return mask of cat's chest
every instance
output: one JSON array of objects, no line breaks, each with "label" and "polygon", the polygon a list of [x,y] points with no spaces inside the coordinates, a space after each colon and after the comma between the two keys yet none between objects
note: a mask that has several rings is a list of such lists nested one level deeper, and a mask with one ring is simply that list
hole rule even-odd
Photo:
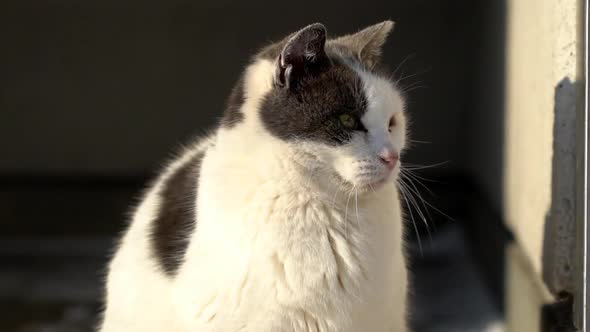
[{"label": "cat's chest", "polygon": [[373,278],[379,267],[378,256],[393,243],[397,242],[396,235],[391,226],[394,220],[384,220],[383,216],[388,207],[376,206],[354,197],[347,201],[330,201],[306,191],[277,191],[261,186],[258,191],[253,191],[251,198],[242,200],[243,204],[227,210],[216,210],[220,213],[215,220],[232,226],[224,227],[225,237],[230,236],[236,240],[234,250],[247,254],[249,263],[261,275],[260,280],[266,281],[268,285],[273,285],[279,297],[283,294],[289,301],[296,300],[299,295],[308,296],[305,292],[316,292],[320,291],[343,292],[352,295],[359,290],[359,284]]},{"label": "cat's chest", "polygon": [[248,186],[243,185],[239,188],[224,186],[223,181],[213,182],[205,190],[209,194],[200,196],[197,207],[198,219],[202,231],[211,230],[217,236],[224,237],[230,245],[252,254],[255,258],[270,256],[288,259],[303,267],[314,265],[322,267],[321,262],[334,261],[334,256],[344,255],[345,264],[355,263],[364,264],[360,257],[374,256],[374,251],[381,250],[384,243],[400,244],[401,216],[399,212],[399,203],[390,191],[384,191],[383,196],[392,195],[389,199],[370,199],[346,192],[322,193],[310,188],[288,186],[280,182],[267,181],[253,182]]},{"label": "cat's chest", "polygon": [[[278,308],[297,308],[316,315],[347,321],[350,316],[358,317],[358,321],[369,321],[392,296],[391,283],[387,278],[395,273],[394,260],[390,259],[395,245],[401,242],[401,234],[395,230],[396,217],[393,205],[383,206],[352,197],[348,202],[322,199],[310,192],[293,190],[276,190],[277,185],[261,184],[256,189],[236,191],[225,195],[227,205],[223,206],[219,197],[211,196],[201,200],[197,208],[199,223],[187,257],[185,281],[193,283],[197,280],[207,284],[205,300],[211,296],[223,300],[224,308],[218,315],[226,314],[230,317],[257,317],[258,313],[272,311]],[[276,319],[297,319],[285,312]],[[272,321],[265,315],[260,321]],[[386,214],[390,220],[383,219]]]}]

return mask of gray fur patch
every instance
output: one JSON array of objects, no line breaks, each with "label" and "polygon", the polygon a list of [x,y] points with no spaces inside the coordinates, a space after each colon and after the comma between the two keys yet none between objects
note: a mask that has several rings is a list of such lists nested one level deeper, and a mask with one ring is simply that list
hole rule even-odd
[{"label": "gray fur patch", "polygon": [[158,194],[161,200],[160,208],[157,215],[152,222],[150,238],[153,256],[163,271],[169,276],[174,276],[181,265],[192,233],[196,225],[195,203],[197,194],[197,189],[201,163],[204,153],[200,153],[176,170],[166,181]]},{"label": "gray fur patch", "polygon": [[[386,21],[366,28],[354,34],[326,41],[327,32],[324,26],[318,23],[312,24],[261,50],[255,57],[255,61],[262,59],[274,61],[276,68],[273,88],[264,98],[261,104],[260,113],[263,124],[270,133],[283,140],[303,139],[316,141],[334,145],[347,143],[354,131],[366,131],[360,120],[366,111],[367,103],[360,77],[348,64],[353,64],[371,71],[377,70],[382,46],[393,26],[393,22]],[[238,109],[244,103],[243,78],[235,87],[228,101],[228,106],[222,120],[222,126],[231,127],[242,120],[244,116]],[[352,128],[344,126],[339,119],[342,114],[348,114],[354,118],[356,125]]]},{"label": "gray fur patch", "polygon": [[[284,140],[302,139],[315,141],[333,145],[346,143],[354,131],[366,131],[360,120],[366,111],[367,103],[362,86],[361,80],[357,73],[345,64],[338,57],[332,56],[332,66],[320,74],[302,83],[298,89],[294,90],[279,87],[275,87],[265,96],[260,109],[262,121],[268,131],[275,136]],[[357,126],[353,128],[347,128],[341,123],[339,117],[343,114],[348,114],[355,118]]]}]

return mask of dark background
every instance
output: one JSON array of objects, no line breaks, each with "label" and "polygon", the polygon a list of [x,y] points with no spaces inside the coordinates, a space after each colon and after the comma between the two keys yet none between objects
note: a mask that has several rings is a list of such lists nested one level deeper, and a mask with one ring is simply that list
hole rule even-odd
[{"label": "dark background", "polygon": [[[85,331],[98,312],[101,299],[100,283],[110,247],[127,220],[126,214],[146,182],[180,145],[214,127],[220,116],[231,87],[252,54],[265,44],[313,22],[324,22],[331,36],[346,34],[389,18],[397,23],[387,43],[383,59],[406,90],[413,146],[403,158],[406,163],[437,166],[416,171],[434,182],[425,181],[435,195],[423,192],[424,198],[451,218],[444,217],[429,207],[431,230],[419,225],[423,251],[409,249],[416,287],[414,324],[417,331],[442,331],[441,326],[467,326],[477,331],[491,319],[502,319],[501,259],[505,233],[496,215],[501,206],[501,174],[503,139],[504,1],[434,0],[394,1],[299,1],[295,2],[231,1],[116,1],[28,0],[0,2],[0,226],[0,308],[8,307],[13,314],[0,316],[0,329],[11,331],[36,331],[43,323],[62,331]],[[465,298],[465,305],[457,307],[457,299]],[[411,244],[417,243],[410,227]]]}]

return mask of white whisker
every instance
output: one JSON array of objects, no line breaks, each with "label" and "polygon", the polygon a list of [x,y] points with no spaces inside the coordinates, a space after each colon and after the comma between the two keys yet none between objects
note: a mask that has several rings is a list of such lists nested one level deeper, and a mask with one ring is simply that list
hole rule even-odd
[{"label": "white whisker", "polygon": [[397,72],[405,63],[405,62],[415,55],[416,54],[410,54],[404,58],[391,75],[392,79],[396,74]]},{"label": "white whisker", "polygon": [[447,160],[442,162],[430,165],[422,165],[408,164],[406,163],[404,167],[405,168],[409,170],[416,170],[432,168],[437,167],[448,163],[451,162]]},{"label": "white whisker", "polygon": [[347,228],[348,221],[347,217],[348,213],[348,205],[351,197],[352,191],[349,191],[346,202],[345,211],[344,225],[345,231],[345,238],[348,239],[348,235]]},{"label": "white whisker", "polygon": [[341,190],[345,181],[346,180],[342,179],[335,191],[335,193],[334,193],[331,206],[332,208],[332,210],[335,206],[336,199],[338,194]]},{"label": "white whisker", "polygon": [[377,193],[376,192],[374,188],[371,183],[368,183],[368,184],[370,188],[373,192],[373,193]]},{"label": "white whisker", "polygon": [[406,197],[405,190],[404,192],[403,186],[400,186],[400,192],[406,204],[406,206],[410,215],[411,219],[414,229],[417,239],[421,255],[423,256],[423,250],[421,241],[417,226],[416,225],[411,208]]},{"label": "white whisker", "polygon": [[[418,194],[418,197],[422,200],[423,204],[424,204],[431,208],[443,216],[452,221],[455,221],[455,219],[446,214],[439,209],[434,206],[426,200],[421,197],[422,196]],[[423,183],[422,185],[424,186]],[[416,190],[417,192],[417,189]]]},{"label": "white whisker", "polygon": [[414,179],[419,179],[425,181],[436,183],[442,183],[439,181],[427,178],[421,175],[416,174],[413,170],[402,168],[401,171],[404,172],[410,176]]},{"label": "white whisker", "polygon": [[414,143],[425,144],[433,144],[431,143],[433,142],[420,140],[408,139],[408,142]]},{"label": "white whisker", "polygon": [[412,189],[408,185],[408,184],[402,181],[399,182],[404,186],[408,195],[408,198],[410,202],[415,208],[420,218],[421,218],[425,225],[430,239],[431,244],[432,242],[432,236],[430,228],[430,226],[424,214],[421,210],[418,203],[415,198],[414,195],[418,195],[417,193],[413,193]]},{"label": "white whisker", "polygon": [[353,189],[355,190],[355,205],[356,209],[357,225],[358,230],[360,230],[359,212],[358,207],[358,191],[356,185],[355,185]]},{"label": "white whisker", "polygon": [[433,192],[424,184],[417,178],[415,174],[411,173],[411,171],[407,170],[403,170],[400,174],[404,177],[416,188],[414,182],[418,183],[418,184],[426,190],[430,195],[435,196]]}]

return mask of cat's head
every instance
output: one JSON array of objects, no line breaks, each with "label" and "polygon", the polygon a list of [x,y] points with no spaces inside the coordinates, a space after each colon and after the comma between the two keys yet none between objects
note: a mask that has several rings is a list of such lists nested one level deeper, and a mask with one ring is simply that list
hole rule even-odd
[{"label": "cat's head", "polygon": [[386,77],[373,70],[378,64],[382,46],[393,26],[393,21],[384,21],[354,34],[328,40],[325,27],[321,24],[312,24],[292,34],[283,40],[264,49],[257,55],[230,97],[230,104],[222,122],[226,129],[235,128],[248,121],[272,137],[288,144],[293,151],[312,157],[314,168],[328,170],[333,179],[361,190],[374,189],[398,176],[400,168],[400,156],[406,144],[406,119],[404,115],[404,100],[396,86]]}]

